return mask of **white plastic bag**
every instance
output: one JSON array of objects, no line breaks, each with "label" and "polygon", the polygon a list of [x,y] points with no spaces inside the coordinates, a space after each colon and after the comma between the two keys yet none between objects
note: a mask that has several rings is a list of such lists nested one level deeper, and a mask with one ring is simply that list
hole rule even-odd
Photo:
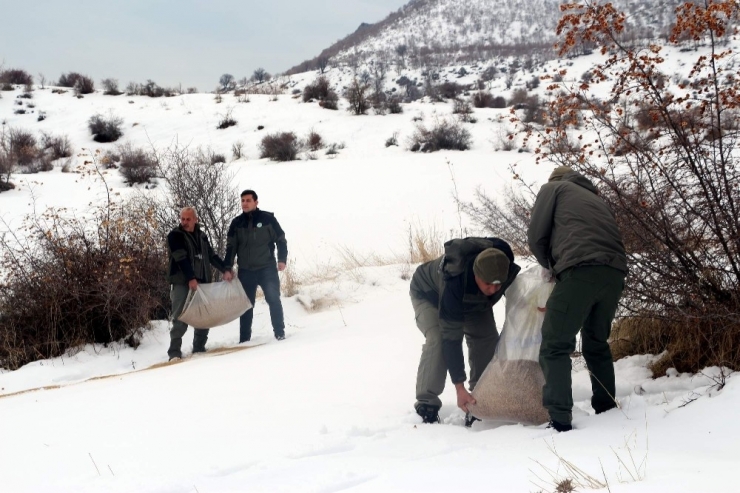
[{"label": "white plastic bag", "polygon": [[542,387],[544,383],[544,377],[539,364],[539,351],[542,339],[542,326],[545,314],[537,308],[544,308],[555,283],[546,282],[541,275],[542,267],[534,265],[521,271],[506,292],[506,318],[494,357],[481,376],[472,394],[477,403],[468,407],[476,418],[517,422],[528,424],[542,424],[550,418],[542,405]]},{"label": "white plastic bag", "polygon": [[238,278],[231,281],[199,284],[197,290],[189,292],[183,311],[178,319],[195,328],[210,328],[226,324],[236,319],[253,307]]}]

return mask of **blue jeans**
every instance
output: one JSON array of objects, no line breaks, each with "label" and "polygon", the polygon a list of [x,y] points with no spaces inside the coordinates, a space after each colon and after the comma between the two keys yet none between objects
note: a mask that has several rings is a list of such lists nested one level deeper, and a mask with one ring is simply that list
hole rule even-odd
[{"label": "blue jeans", "polygon": [[[256,270],[238,269],[238,277],[251,303],[254,307],[257,286],[261,287],[269,307],[273,330],[276,337],[284,335],[284,317],[283,310],[280,298],[280,283],[278,273],[276,266],[271,266]],[[253,319],[254,309],[249,309],[240,318],[240,338],[239,342],[249,341],[251,337],[251,331]]]}]

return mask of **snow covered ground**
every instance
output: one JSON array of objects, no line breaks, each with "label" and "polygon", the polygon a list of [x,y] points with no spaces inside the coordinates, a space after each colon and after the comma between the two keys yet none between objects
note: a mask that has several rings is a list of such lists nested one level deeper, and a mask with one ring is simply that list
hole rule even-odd
[{"label": "snow covered ground", "polygon": [[[87,347],[58,359],[35,362],[13,372],[0,373],[0,483],[2,491],[23,492],[315,492],[550,491],[575,466],[591,477],[593,490],[617,492],[737,492],[734,475],[740,429],[734,413],[740,404],[740,382],[732,375],[718,391],[719,369],[709,368],[701,375],[672,374],[653,380],[646,367],[652,356],[633,357],[616,362],[618,398],[622,408],[595,417],[589,403],[590,383],[582,361],[574,361],[575,431],[559,435],[540,427],[483,422],[466,429],[451,386],[444,392],[441,425],[423,425],[413,411],[415,374],[423,338],[416,327],[408,295],[408,280],[402,279],[410,225],[437,229],[443,240],[475,228],[457,211],[452,194],[469,201],[479,185],[495,196],[511,179],[510,164],[529,180],[543,181],[552,168],[535,165],[532,153],[495,152],[501,110],[476,110],[477,124],[465,124],[474,137],[472,151],[413,154],[403,148],[418,116],[428,123],[451,112],[451,104],[412,103],[399,115],[355,117],[345,111],[331,112],[282,94],[276,102],[268,96],[251,96],[250,103],[239,103],[229,94],[219,106],[207,93],[163,99],[93,94],[82,99],[41,89],[33,92],[34,114],[13,115],[19,90],[1,93],[0,115],[6,125],[69,135],[82,164],[88,149],[112,149],[92,141],[85,124],[92,114],[112,112],[124,119],[124,141],[163,148],[175,140],[193,146],[204,145],[229,156],[232,143],[242,140],[247,156],[230,164],[237,188],[258,190],[261,208],[275,212],[287,234],[290,261],[304,274],[324,267],[339,274],[334,280],[305,283],[297,296],[285,299],[287,340],[274,341],[265,302],[256,302],[254,337],[248,349],[193,357],[178,364],[146,369],[166,361],[167,323],[156,323],[138,349]],[[64,205],[77,212],[102,198],[99,181],[57,168],[47,173],[12,176],[17,189],[0,194],[0,218],[16,229],[34,201],[37,210]],[[258,159],[257,143],[267,132],[294,131],[302,138],[313,128],[328,141],[346,145],[334,158],[318,152],[318,159],[279,163]],[[361,256],[375,254],[398,263],[371,267],[342,268],[342,248]],[[212,329],[209,349],[235,347],[238,340],[238,322]],[[228,107],[239,124],[226,130],[216,130],[216,123]],[[108,181],[123,197],[130,192],[115,170]],[[384,142],[397,131],[401,147],[385,147]],[[307,300],[315,300],[325,308],[307,312]],[[502,303],[494,308],[500,327],[505,316]],[[47,120],[36,122],[37,111],[46,111]],[[186,354],[191,350],[189,331],[185,340]]]}]

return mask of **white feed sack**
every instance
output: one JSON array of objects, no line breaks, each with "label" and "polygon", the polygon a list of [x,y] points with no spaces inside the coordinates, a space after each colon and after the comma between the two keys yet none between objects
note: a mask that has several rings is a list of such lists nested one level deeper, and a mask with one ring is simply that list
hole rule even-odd
[{"label": "white feed sack", "polygon": [[239,281],[235,278],[232,282],[224,281],[197,285],[198,289],[189,293],[183,312],[180,316],[180,320],[195,328],[210,328],[226,324],[236,319],[252,307],[251,303]]},{"label": "white feed sack", "polygon": [[539,364],[539,350],[542,338],[541,332],[544,314],[537,309],[544,306],[555,284],[545,282],[540,275],[542,269],[538,264],[521,271],[506,293],[506,318],[494,357],[485,370],[472,393],[477,403],[468,407],[476,418],[485,419],[518,422],[526,424],[541,424],[548,421],[549,416],[542,404],[542,387],[544,383],[544,377]]}]

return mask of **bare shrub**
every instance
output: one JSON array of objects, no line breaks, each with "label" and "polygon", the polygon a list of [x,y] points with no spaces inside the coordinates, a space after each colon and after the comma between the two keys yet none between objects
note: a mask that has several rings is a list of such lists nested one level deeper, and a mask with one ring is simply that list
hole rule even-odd
[{"label": "bare shrub", "polygon": [[329,80],[325,76],[320,76],[311,84],[305,85],[302,95],[302,99],[305,103],[313,100],[322,101],[332,100],[337,101],[338,97],[335,91],[331,87]]},{"label": "bare shrub", "polygon": [[409,141],[409,147],[411,151],[432,152],[438,151],[443,149],[450,150],[459,150],[463,151],[469,149],[472,141],[472,138],[468,130],[463,127],[462,123],[453,120],[443,119],[438,119],[435,123],[433,127],[429,129],[421,123],[417,124],[416,129]]},{"label": "bare shrub", "polygon": [[437,89],[439,96],[445,99],[453,99],[466,90],[466,87],[455,82],[444,82],[437,87]]},{"label": "bare shrub", "polygon": [[243,154],[243,144],[241,141],[237,141],[232,144],[232,152],[234,160],[237,160],[242,158]]},{"label": "bare shrub", "polygon": [[478,91],[473,95],[472,100],[474,107],[479,108],[489,108],[493,107],[493,103],[494,97],[490,92],[486,91]]},{"label": "bare shrub", "polygon": [[337,94],[333,94],[329,99],[326,99],[319,102],[319,106],[325,109],[334,110],[338,110],[338,96],[335,95]]},{"label": "bare shrub", "polygon": [[[33,85],[33,77],[29,73],[24,70],[20,69],[7,69],[0,72],[0,83],[7,85],[15,84],[20,85]],[[11,88],[12,91],[12,85]]]},{"label": "bare shrub", "polygon": [[345,147],[344,143],[331,143],[328,147],[325,154],[329,156],[333,156],[338,154],[340,150],[345,148]]},{"label": "bare shrub", "polygon": [[521,105],[525,105],[529,97],[528,91],[523,88],[515,89],[512,93],[509,101],[509,105],[512,106],[517,107]]},{"label": "bare shrub", "polygon": [[41,136],[41,147],[49,152],[52,160],[71,157],[74,151],[68,136],[64,135],[56,136],[42,131]]},{"label": "bare shrub", "polygon": [[476,189],[474,202],[459,201],[459,205],[461,210],[471,218],[472,222],[486,233],[506,239],[515,254],[520,255],[529,255],[527,232],[529,226],[531,210],[534,204],[535,194],[529,186],[522,186],[515,190],[512,185],[507,185],[500,199],[490,197],[480,188]]},{"label": "bare shrub", "polygon": [[103,143],[113,142],[119,139],[123,134],[122,128],[123,121],[120,117],[116,117],[112,114],[105,118],[100,114],[96,114],[89,119],[88,123],[88,127],[96,142]]},{"label": "bare shrub", "polygon": [[57,84],[58,86],[65,87],[74,88],[76,94],[86,94],[94,92],[94,82],[90,77],[74,72],[69,72],[69,73],[61,75]]},{"label": "bare shrub", "polygon": [[300,149],[300,144],[295,134],[291,132],[279,132],[281,133],[270,134],[264,137],[259,145],[261,158],[268,158],[275,161],[291,161],[295,160]]},{"label": "bare shrub", "polygon": [[232,126],[236,126],[238,122],[232,117],[233,108],[229,108],[227,112],[223,116],[222,114],[216,129],[224,129],[228,128]]},{"label": "bare shrub", "polygon": [[474,119],[472,116],[474,112],[470,104],[467,100],[461,99],[454,99],[453,104],[453,114],[461,115],[460,116],[463,122],[470,122]]},{"label": "bare shrub", "polygon": [[321,149],[325,146],[323,139],[320,134],[311,129],[306,140],[306,145],[310,151],[316,152]]},{"label": "bare shrub", "polygon": [[387,107],[388,111],[392,114],[399,114],[403,113],[403,108],[401,104],[401,98],[396,95],[391,95],[387,100]]},{"label": "bare shrub", "polygon": [[121,340],[136,348],[143,329],[167,307],[168,287],[165,274],[167,255],[149,214],[135,214],[127,206],[109,205],[96,210],[90,219],[67,219],[53,209],[39,217],[28,218],[26,226],[31,232],[31,240],[23,241],[11,235],[0,237],[0,260],[7,275],[0,291],[0,367],[14,370],[34,360],[59,356],[70,349],[90,343],[110,343]]},{"label": "bare shrub", "polygon": [[226,163],[226,157],[222,154],[221,154],[211,151],[210,156],[210,163],[213,164]]},{"label": "bare shrub", "polygon": [[94,92],[94,82],[91,77],[85,76],[80,76],[76,82],[74,86],[75,95],[80,96],[78,95],[90,94]]},{"label": "bare shrub", "polygon": [[2,136],[3,140],[2,146],[6,154],[6,158],[10,160],[10,170],[16,169],[24,173],[36,173],[42,171],[49,171],[53,168],[51,154],[44,148],[39,148],[38,141],[32,132],[18,128],[9,128],[7,132],[3,132]]},{"label": "bare shrub", "polygon": [[119,89],[118,83],[117,79],[110,78],[106,78],[101,81],[101,85],[103,86],[104,91],[104,95],[111,95],[115,96],[123,94]]},{"label": "bare shrub", "polygon": [[126,143],[116,147],[120,158],[120,170],[125,179],[125,182],[130,185],[145,183],[151,183],[157,174],[157,164],[155,156],[141,148],[134,147],[131,143]]}]

